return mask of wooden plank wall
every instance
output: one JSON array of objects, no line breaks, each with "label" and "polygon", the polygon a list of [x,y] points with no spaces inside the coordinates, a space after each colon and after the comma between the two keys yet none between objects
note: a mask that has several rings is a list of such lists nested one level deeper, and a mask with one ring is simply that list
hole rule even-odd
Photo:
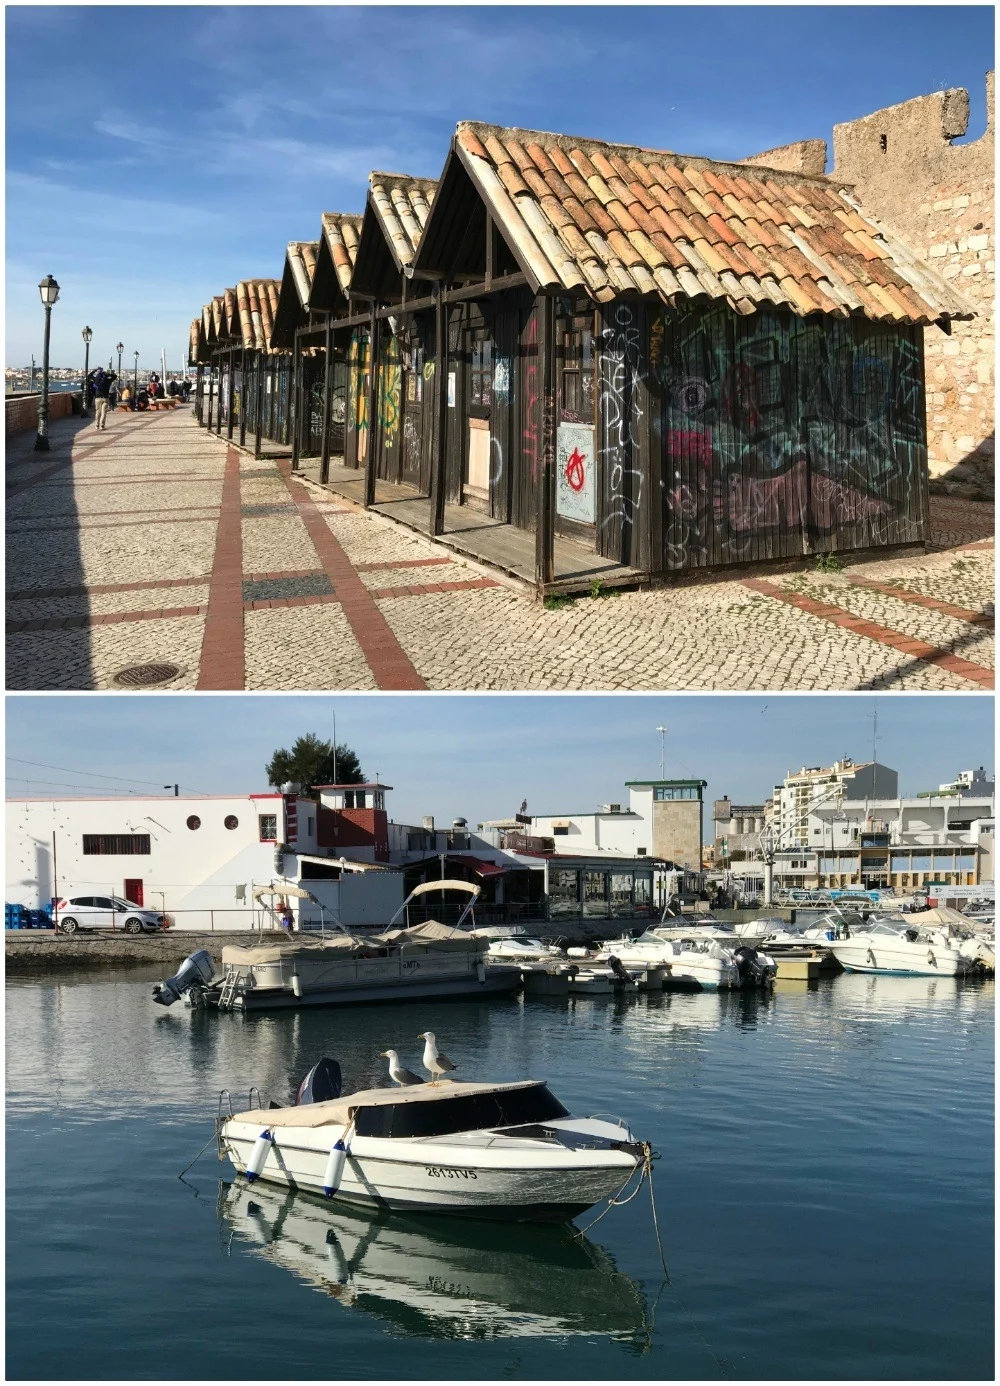
[{"label": "wooden plank wall", "polygon": [[675,570],[915,542],[926,537],[926,442],[921,329],[913,327],[765,312],[742,318],[721,305],[709,308],[653,309],[648,346],[648,379],[659,398],[651,432],[663,504],[662,567]]}]

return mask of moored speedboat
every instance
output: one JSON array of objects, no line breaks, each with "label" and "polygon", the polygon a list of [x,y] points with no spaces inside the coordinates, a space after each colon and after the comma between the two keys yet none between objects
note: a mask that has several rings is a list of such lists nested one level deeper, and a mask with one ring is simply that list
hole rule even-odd
[{"label": "moored speedboat", "polygon": [[612,953],[619,958],[624,967],[643,966],[663,969],[663,985],[698,988],[708,990],[728,990],[746,986],[769,985],[777,971],[772,959],[738,937],[718,936],[679,926],[658,926],[646,930],[639,938],[619,940],[607,945],[598,956],[609,957]]},{"label": "moored speedboat", "polygon": [[649,1146],[634,1140],[628,1126],[602,1118],[573,1118],[542,1082],[474,1083],[447,1080],[396,1089],[370,1089],[303,1106],[249,1110],[218,1121],[219,1148],[251,1182],[257,1178],[354,1202],[393,1209],[544,1222],[565,1222],[623,1188],[633,1176],[648,1169]]},{"label": "moored speedboat", "polygon": [[866,929],[853,931],[849,938],[842,938],[830,944],[831,950],[845,970],[872,973],[935,976],[958,976],[974,970],[974,963],[960,952],[957,941],[950,938],[944,930],[901,921],[896,923],[883,920]]}]

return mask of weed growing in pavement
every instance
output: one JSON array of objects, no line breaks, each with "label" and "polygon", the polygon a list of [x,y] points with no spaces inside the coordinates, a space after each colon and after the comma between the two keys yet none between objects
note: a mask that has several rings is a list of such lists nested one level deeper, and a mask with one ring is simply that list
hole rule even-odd
[{"label": "weed growing in pavement", "polygon": [[543,600],[543,609],[553,611],[559,610],[572,604],[576,599],[572,594],[554,595],[546,596]]},{"label": "weed growing in pavement", "polygon": [[823,573],[832,573],[839,572],[842,566],[836,554],[834,553],[821,553],[816,556],[816,571]]}]

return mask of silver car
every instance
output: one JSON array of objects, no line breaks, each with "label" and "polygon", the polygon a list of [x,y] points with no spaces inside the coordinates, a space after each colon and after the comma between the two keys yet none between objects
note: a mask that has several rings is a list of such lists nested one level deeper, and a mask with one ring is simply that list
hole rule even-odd
[{"label": "silver car", "polygon": [[69,897],[60,898],[55,909],[55,924],[57,929],[69,935],[81,929],[120,929],[129,934],[160,931],[164,926],[164,916],[160,913],[140,907],[129,901],[117,896],[75,894]]}]

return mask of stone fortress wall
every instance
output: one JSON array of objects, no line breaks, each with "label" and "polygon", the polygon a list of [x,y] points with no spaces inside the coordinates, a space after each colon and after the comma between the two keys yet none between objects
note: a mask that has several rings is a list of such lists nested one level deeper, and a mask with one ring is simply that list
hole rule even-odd
[{"label": "stone fortress wall", "polygon": [[[964,89],[935,92],[833,127],[833,177],[851,185],[861,205],[925,257],[971,301],[979,315],[971,322],[954,322],[950,336],[935,327],[925,328],[925,344],[929,461],[932,490],[970,498],[992,499],[994,467],[994,289],[995,285],[994,136],[994,73],[986,75],[987,125],[982,136],[963,144],[953,143],[969,131],[969,95]],[[827,161],[827,142],[814,138],[753,155],[744,162],[790,171],[824,173]]]}]

